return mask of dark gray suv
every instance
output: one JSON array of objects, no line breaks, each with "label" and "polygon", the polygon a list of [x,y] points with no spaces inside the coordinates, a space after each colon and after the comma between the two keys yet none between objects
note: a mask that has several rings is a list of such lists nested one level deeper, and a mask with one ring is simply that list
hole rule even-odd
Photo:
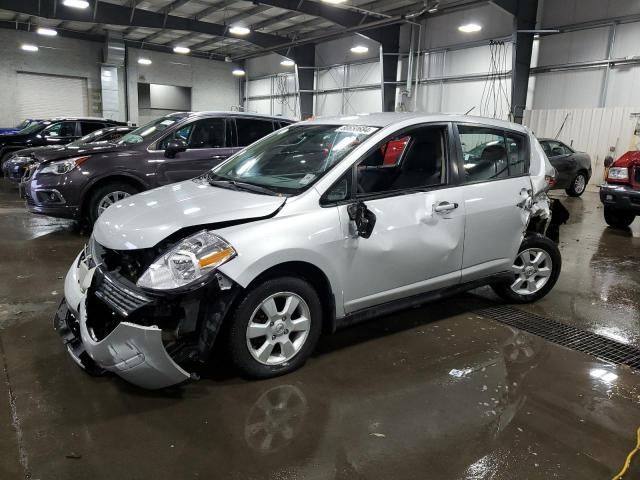
[{"label": "dark gray suv", "polygon": [[27,181],[26,190],[27,206],[31,212],[57,217],[94,222],[104,210],[117,201],[141,191],[195,177],[216,165],[244,147],[280,128],[293,122],[284,118],[236,112],[182,112],[168,115],[153,121],[125,135],[117,143],[78,149],[71,155],[61,158],[59,152],[37,154],[40,164]]}]

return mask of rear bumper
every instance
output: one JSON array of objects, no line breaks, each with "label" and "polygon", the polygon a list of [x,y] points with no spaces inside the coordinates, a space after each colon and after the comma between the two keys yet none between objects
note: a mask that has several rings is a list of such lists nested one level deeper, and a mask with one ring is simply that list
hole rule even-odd
[{"label": "rear bumper", "polygon": [[640,215],[640,191],[634,189],[626,185],[603,184],[600,188],[600,198],[602,203],[606,206],[621,210],[634,212]]},{"label": "rear bumper", "polygon": [[87,323],[86,299],[95,269],[89,269],[84,262],[81,253],[74,262],[65,279],[65,297],[54,317],[54,327],[63,339],[71,357],[79,366],[87,370],[101,369],[112,372],[129,382],[146,389],[157,389],[181,383],[191,378],[190,374],[177,364],[169,355],[162,342],[162,330],[156,326],[144,326],[125,321],[121,322],[105,337],[98,340]]}]

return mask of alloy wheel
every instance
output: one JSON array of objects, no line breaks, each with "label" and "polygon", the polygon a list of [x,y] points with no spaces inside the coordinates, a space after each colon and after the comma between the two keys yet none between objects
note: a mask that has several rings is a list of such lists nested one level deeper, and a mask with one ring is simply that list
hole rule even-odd
[{"label": "alloy wheel", "polygon": [[121,191],[115,191],[107,194],[101,198],[98,204],[97,212],[99,216],[110,206],[118,201],[131,196],[131,194],[127,192]]},{"label": "alloy wheel", "polygon": [[512,270],[516,275],[516,279],[511,285],[511,290],[520,295],[531,295],[536,293],[542,289],[547,283],[551,276],[553,267],[551,257],[546,251],[536,248],[532,248],[521,251],[513,264]]},{"label": "alloy wheel", "polygon": [[246,331],[246,341],[249,352],[255,360],[264,365],[279,365],[289,361],[300,352],[309,335],[311,324],[310,308],[303,298],[293,292],[278,292],[268,297],[260,303],[251,316]]},{"label": "alloy wheel", "polygon": [[580,174],[575,178],[574,183],[574,187],[573,185],[574,190],[577,194],[581,194],[585,190],[586,184],[586,180],[584,176],[585,175]]}]

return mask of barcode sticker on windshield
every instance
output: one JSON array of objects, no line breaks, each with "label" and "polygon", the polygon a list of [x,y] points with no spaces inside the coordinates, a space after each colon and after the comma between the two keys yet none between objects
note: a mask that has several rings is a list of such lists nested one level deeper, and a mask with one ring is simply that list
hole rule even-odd
[{"label": "barcode sticker on windshield", "polygon": [[302,185],[306,185],[312,181],[314,180],[315,176],[314,174],[307,174],[298,182]]},{"label": "barcode sticker on windshield", "polygon": [[338,132],[361,133],[360,134],[370,135],[377,130],[379,130],[375,127],[364,126],[358,125],[344,125],[337,129]]}]

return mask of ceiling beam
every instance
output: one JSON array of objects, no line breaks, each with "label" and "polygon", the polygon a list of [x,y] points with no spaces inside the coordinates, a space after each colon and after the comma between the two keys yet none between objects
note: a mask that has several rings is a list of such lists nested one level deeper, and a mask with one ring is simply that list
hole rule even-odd
[{"label": "ceiling beam", "polygon": [[[131,8],[124,6],[93,0],[98,3],[94,18],[93,9],[79,10],[57,5],[57,0],[0,0],[0,9],[8,10],[34,16],[71,21],[108,24],[137,27],[178,30],[201,33],[217,36],[229,36],[227,26],[223,25],[170,15],[134,8],[134,15],[131,15]],[[240,39],[261,47],[266,48],[282,43],[285,39],[275,35],[253,31]]]}]

